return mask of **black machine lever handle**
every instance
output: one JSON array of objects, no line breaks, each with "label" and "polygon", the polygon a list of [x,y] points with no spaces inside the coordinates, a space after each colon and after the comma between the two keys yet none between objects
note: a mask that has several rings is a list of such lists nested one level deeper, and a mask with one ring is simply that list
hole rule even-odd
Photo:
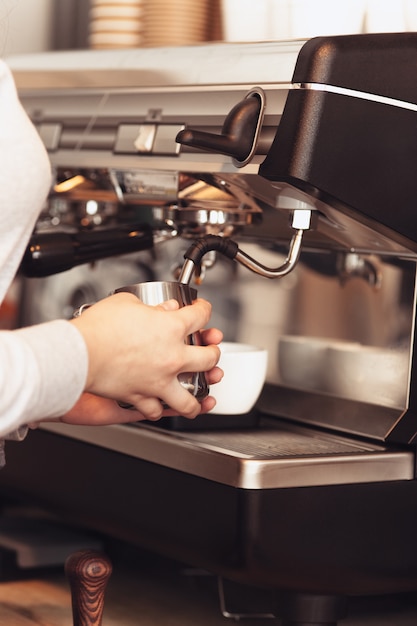
[{"label": "black machine lever handle", "polygon": [[262,118],[264,105],[262,94],[256,90],[248,94],[242,101],[236,104],[228,114],[224,122],[220,135],[187,128],[178,133],[176,141],[181,144],[215,153],[230,156],[240,163],[247,161],[253,154]]}]

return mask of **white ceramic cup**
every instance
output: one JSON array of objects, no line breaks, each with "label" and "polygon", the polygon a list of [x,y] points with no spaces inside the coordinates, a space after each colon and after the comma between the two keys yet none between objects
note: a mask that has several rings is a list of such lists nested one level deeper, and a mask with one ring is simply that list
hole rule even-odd
[{"label": "white ceramic cup", "polygon": [[329,348],[327,356],[327,388],[329,393],[342,397],[390,407],[405,407],[407,399],[409,358],[406,351],[397,349],[391,349],[346,342]]},{"label": "white ceramic cup", "polygon": [[216,399],[216,405],[211,413],[227,415],[235,415],[248,413],[253,408],[261,393],[266,378],[268,355],[267,350],[252,345],[232,342],[224,342],[220,345],[221,355],[218,366],[224,370],[224,376],[222,381],[210,387],[210,395]]}]

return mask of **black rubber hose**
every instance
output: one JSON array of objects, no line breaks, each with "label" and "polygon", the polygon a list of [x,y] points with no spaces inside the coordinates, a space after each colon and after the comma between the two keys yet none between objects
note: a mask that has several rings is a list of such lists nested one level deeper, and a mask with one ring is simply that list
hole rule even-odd
[{"label": "black rubber hose", "polygon": [[223,237],[214,235],[208,235],[195,241],[187,250],[184,255],[184,258],[192,261],[197,266],[200,264],[203,257],[208,251],[214,251],[218,252],[232,260],[234,259],[239,249],[237,243],[227,237]]}]

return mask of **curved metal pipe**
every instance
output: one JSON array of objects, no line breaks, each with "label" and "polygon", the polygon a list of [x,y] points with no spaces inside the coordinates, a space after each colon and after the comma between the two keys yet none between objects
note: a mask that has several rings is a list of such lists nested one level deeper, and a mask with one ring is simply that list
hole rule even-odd
[{"label": "curved metal pipe", "polygon": [[284,263],[279,267],[274,269],[266,267],[239,249],[234,259],[251,271],[264,277],[272,279],[284,276],[293,270],[299,259],[303,234],[304,231],[300,229],[296,231],[295,235],[291,239],[288,255]]},{"label": "curved metal pipe", "polygon": [[184,256],[185,260],[178,280],[180,283],[189,284],[196,268],[201,262],[203,255],[210,251],[217,251],[234,260],[253,272],[267,278],[276,278],[284,276],[293,270],[299,259],[304,229],[297,229],[291,240],[288,255],[283,265],[277,268],[269,268],[263,265],[239,249],[235,242],[227,238],[211,235],[202,238],[194,243],[186,252]]}]

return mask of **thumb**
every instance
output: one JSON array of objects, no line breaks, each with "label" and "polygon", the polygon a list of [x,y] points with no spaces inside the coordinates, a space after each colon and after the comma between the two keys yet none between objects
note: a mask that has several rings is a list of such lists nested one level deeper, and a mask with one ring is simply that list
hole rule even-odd
[{"label": "thumb", "polygon": [[158,305],[162,310],[167,311],[174,311],[180,309],[179,304],[175,299],[171,299],[166,301],[165,301]]}]

